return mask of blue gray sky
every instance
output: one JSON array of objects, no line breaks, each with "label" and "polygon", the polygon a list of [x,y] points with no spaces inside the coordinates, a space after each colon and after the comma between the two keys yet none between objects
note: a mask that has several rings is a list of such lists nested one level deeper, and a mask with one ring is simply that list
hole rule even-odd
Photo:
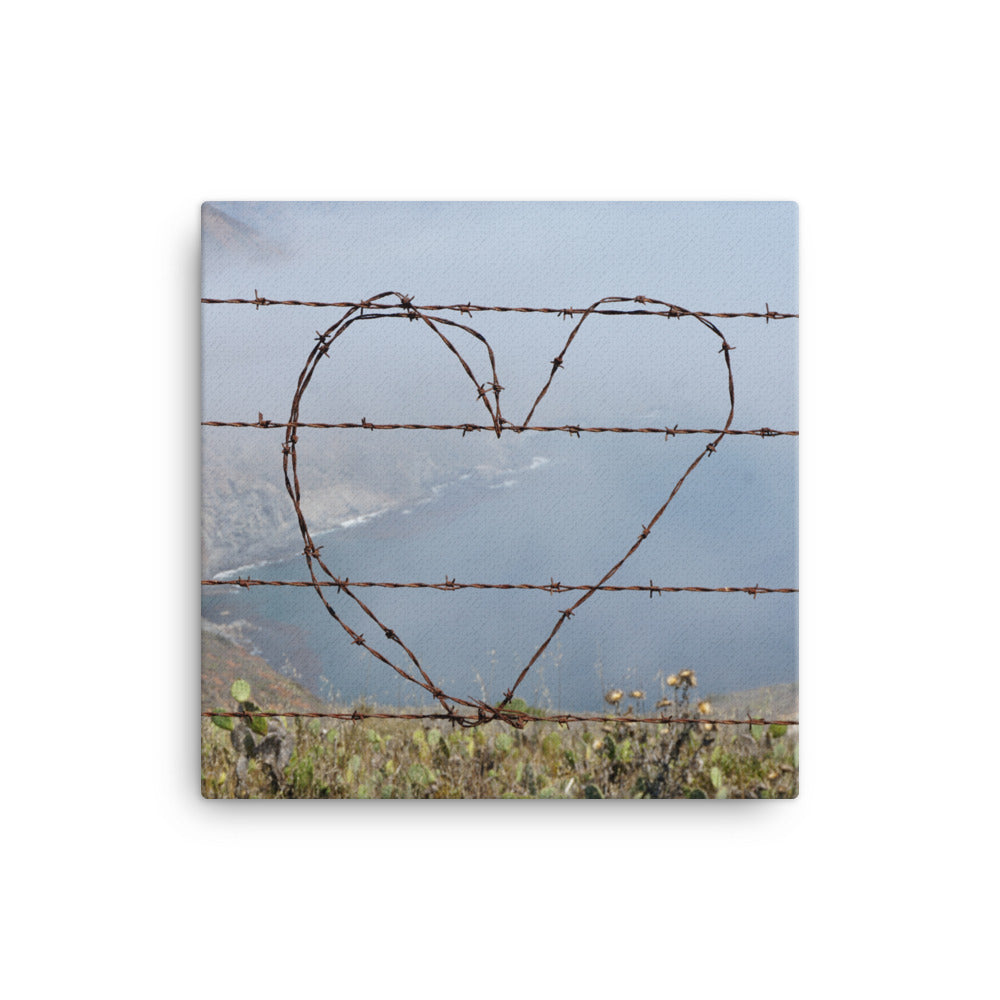
[{"label": "blue gray sky", "polygon": [[[780,311],[797,313],[797,206],[788,202],[452,202],[214,202],[204,208],[203,296],[208,297],[253,297],[254,287],[270,299],[355,300],[388,290],[414,295],[417,302],[584,306],[606,295],[647,295],[690,308],[717,311],[764,311],[765,300]],[[261,367],[276,365],[275,335],[331,316],[271,308],[262,323],[250,324],[246,311],[215,308],[205,311],[205,369],[225,366],[232,378],[226,382],[205,381],[205,406],[242,405],[242,373],[255,380]],[[754,320],[755,352],[743,365],[796,376],[797,325],[791,320],[766,328]],[[750,419],[752,403],[762,402],[774,425],[795,413],[796,392],[768,391],[769,377],[754,369],[742,378],[741,412]],[[268,381],[283,406],[287,394],[276,376]]]}]

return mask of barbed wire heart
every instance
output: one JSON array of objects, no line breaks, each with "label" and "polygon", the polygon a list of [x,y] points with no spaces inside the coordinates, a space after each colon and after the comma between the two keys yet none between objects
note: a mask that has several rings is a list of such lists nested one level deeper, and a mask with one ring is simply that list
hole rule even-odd
[{"label": "barbed wire heart", "polygon": [[[500,399],[504,386],[499,382],[495,353],[485,337],[469,325],[441,316],[430,317],[413,303],[413,297],[396,292],[385,292],[351,305],[340,319],[318,335],[297,381],[282,449],[285,485],[294,507],[312,586],[331,617],[343,628],[352,641],[408,681],[430,693],[453,721],[464,726],[476,726],[497,718],[521,729],[525,724],[521,713],[507,710],[518,688],[565,623],[618,571],[648,537],[688,477],[706,456],[713,454],[732,426],[735,409],[735,394],[730,354],[733,349],[717,326],[705,316],[661,300],[643,296],[611,296],[600,299],[583,311],[559,354],[551,361],[551,371],[524,420],[518,425],[503,416]],[[496,706],[447,693],[435,683],[398,633],[387,624],[356,594],[348,581],[333,573],[319,553],[322,547],[315,544],[304,513],[297,452],[300,405],[318,367],[338,339],[357,322],[398,318],[425,323],[451,353],[473,384],[496,436],[525,431],[565,360],[568,351],[587,319],[607,303],[631,303],[664,307],[665,312],[655,313],[666,318],[692,317],[720,339],[728,386],[729,408],[724,427],[692,461],[630,547],[595,584],[589,585],[573,604],[559,612],[558,620]],[[388,640],[399,646],[412,665],[412,671],[399,665],[370,644],[362,632],[355,631],[337,612],[323,592],[333,584],[336,592],[348,596]],[[466,359],[440,327],[465,332],[485,347],[492,378],[480,382]],[[474,716],[456,713],[456,705],[477,711]],[[574,317],[581,311],[567,308],[562,314]],[[321,581],[318,570],[328,578]],[[396,303],[382,301],[394,297]]]}]

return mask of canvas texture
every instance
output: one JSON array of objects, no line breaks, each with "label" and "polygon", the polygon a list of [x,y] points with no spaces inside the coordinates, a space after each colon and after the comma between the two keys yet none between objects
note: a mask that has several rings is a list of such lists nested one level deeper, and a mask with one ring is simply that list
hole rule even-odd
[{"label": "canvas texture", "polygon": [[789,202],[212,202],[202,206],[202,794],[208,798],[414,798],[645,799],[792,798],[798,794],[798,208]]}]

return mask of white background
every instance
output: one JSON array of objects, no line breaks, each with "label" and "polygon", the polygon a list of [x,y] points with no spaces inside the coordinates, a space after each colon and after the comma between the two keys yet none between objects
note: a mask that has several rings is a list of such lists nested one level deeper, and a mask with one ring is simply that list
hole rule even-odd
[{"label": "white background", "polygon": [[[550,993],[602,997],[630,990],[771,997],[834,994],[936,996],[983,988],[996,888],[995,835],[986,813],[996,795],[994,630],[996,273],[995,59],[981,4],[955,2],[938,18],[911,4],[544,5],[366,4],[365,15],[303,4],[52,5],[8,11],[5,31],[4,386],[8,510],[5,703],[5,977],[19,995],[216,995],[224,991],[381,995],[446,991],[488,997]],[[199,206],[203,199],[790,199],[800,202],[802,347],[802,796],[784,803],[204,803],[198,795],[197,456]]]}]

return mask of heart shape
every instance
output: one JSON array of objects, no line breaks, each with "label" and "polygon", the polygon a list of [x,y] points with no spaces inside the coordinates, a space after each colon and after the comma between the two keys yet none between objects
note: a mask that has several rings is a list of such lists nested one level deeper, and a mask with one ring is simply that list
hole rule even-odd
[{"label": "heart shape", "polygon": [[[524,420],[516,425],[503,416],[500,399],[504,387],[500,384],[494,351],[484,336],[470,326],[444,316],[431,317],[412,304],[412,297],[387,291],[353,306],[335,323],[319,335],[298,378],[283,445],[283,466],[286,488],[294,506],[304,545],[304,553],[313,587],[330,616],[345,630],[354,644],[359,645],[406,680],[422,688],[438,700],[449,717],[463,726],[477,725],[499,718],[520,728],[525,724],[519,713],[506,710],[520,684],[568,619],[618,572],[649,535],[690,474],[707,455],[713,454],[733,423],[735,402],[730,347],[720,330],[705,317],[669,303],[644,296],[602,298],[585,310],[557,356],[551,361],[551,371]],[[649,314],[672,318],[693,317],[720,339],[728,381],[729,410],[723,430],[692,461],[629,549],[569,607],[559,612],[559,617],[497,706],[448,694],[433,682],[411,649],[352,589],[350,583],[337,577],[321,558],[303,512],[297,450],[300,405],[320,362],[328,355],[334,343],[355,323],[383,319],[403,319],[425,323],[456,359],[473,385],[488,415],[490,427],[499,439],[505,433],[524,433],[564,362],[565,356],[587,319],[597,312],[617,314]],[[358,606],[388,640],[398,645],[412,664],[412,673],[375,649],[337,613],[327,599],[317,570]],[[466,359],[440,327],[465,332],[487,349],[491,379],[480,382]],[[641,306],[659,306],[663,309],[601,310],[602,305],[633,302]],[[477,710],[475,717],[456,713],[456,705]],[[459,310],[471,316],[472,305]],[[563,315],[576,316],[576,310],[565,310]],[[394,295],[396,304],[381,301]],[[477,425],[464,425],[465,429],[482,429]]]}]

